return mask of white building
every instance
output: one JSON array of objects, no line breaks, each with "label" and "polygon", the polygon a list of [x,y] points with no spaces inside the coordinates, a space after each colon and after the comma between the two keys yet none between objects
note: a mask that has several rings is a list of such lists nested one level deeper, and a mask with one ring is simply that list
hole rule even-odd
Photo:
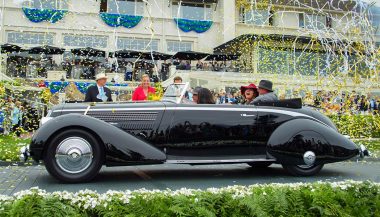
[{"label": "white building", "polygon": [[[304,4],[297,4],[290,0],[285,4],[277,5],[275,1],[268,6],[245,10],[237,6],[234,0],[187,0],[181,1],[181,8],[179,1],[174,0],[37,0],[8,0],[0,2],[1,12],[1,27],[0,42],[18,44],[27,47],[37,46],[43,44],[52,45],[68,49],[78,47],[92,47],[110,51],[121,49],[148,50],[155,50],[170,53],[186,50],[193,50],[207,52],[212,52],[213,48],[240,35],[253,33],[258,34],[273,34],[302,35],[310,29],[317,27],[321,29],[330,28],[338,32],[344,33],[350,38],[358,35],[351,34],[361,30],[351,20],[351,14],[347,12],[353,7],[351,2],[343,4],[340,0],[340,9],[332,8],[338,5],[323,6],[325,14],[309,14],[310,8],[317,8],[316,4],[312,1],[299,0]],[[24,13],[23,8],[51,9],[68,11],[61,20],[55,23],[44,21],[36,23],[29,20]],[[106,24],[100,16],[101,13],[122,14],[144,16],[135,28],[113,27]],[[179,29],[174,21],[175,17],[196,20],[212,20],[212,27],[203,33],[196,33],[195,31],[185,32]],[[320,6],[326,1],[318,1]],[[317,30],[311,33],[316,34]]]},{"label": "white building", "polygon": [[[303,0],[274,0],[269,1],[257,0],[252,6],[249,0],[144,0],[0,0],[1,18],[0,44],[8,43],[16,44],[26,48],[42,45],[49,45],[66,48],[67,52],[63,56],[71,55],[69,51],[73,48],[84,47],[92,47],[110,52],[121,49],[142,50],[153,50],[172,54],[179,51],[191,50],[212,53],[215,48],[232,40],[240,36],[248,34],[265,35],[287,35],[295,38],[304,37],[311,39],[318,38],[359,42],[380,42],[379,19],[379,12],[378,7],[372,10],[374,14],[368,18],[373,26],[364,26],[366,19],[362,13],[366,7],[365,3],[357,4],[353,1]],[[261,59],[253,55],[254,71],[261,72],[257,62]],[[132,28],[125,28],[122,23],[129,27],[134,26],[127,21],[138,20],[141,15],[141,20]],[[176,17],[193,25],[182,25],[175,23]],[[107,23],[102,17],[111,18],[116,15],[116,21]],[[47,21],[40,16],[31,16],[27,13],[43,14],[47,16]],[[109,26],[113,24],[122,26],[117,27]],[[55,19],[61,15],[63,19]],[[206,27],[211,24],[210,28]]]}]

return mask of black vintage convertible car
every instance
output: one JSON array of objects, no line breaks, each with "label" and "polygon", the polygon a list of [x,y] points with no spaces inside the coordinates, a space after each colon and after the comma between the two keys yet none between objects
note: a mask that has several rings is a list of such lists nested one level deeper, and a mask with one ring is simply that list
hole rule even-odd
[{"label": "black vintage convertible car", "polygon": [[42,121],[40,127],[33,137],[29,148],[23,149],[21,155],[24,159],[29,153],[36,162],[43,161],[48,172],[59,180],[72,183],[89,181],[95,177],[102,166],[119,166],[153,164],[209,164],[246,163],[253,167],[266,167],[274,163],[280,164],[289,172],[294,175],[308,176],[318,173],[326,163],[342,161],[367,154],[364,146],[360,147],[338,132],[333,123],[324,115],[309,108],[303,108],[300,101],[296,99],[274,102],[252,106],[240,105],[196,105],[188,103],[184,97],[188,84],[173,84],[167,88],[163,100],[158,102],[91,103],[62,104],[54,107]]}]

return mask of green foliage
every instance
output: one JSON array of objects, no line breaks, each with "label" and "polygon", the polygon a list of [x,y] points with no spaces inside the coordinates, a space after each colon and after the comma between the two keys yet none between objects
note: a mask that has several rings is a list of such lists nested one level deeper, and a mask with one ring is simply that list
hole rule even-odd
[{"label": "green foliage", "polygon": [[[380,184],[368,182],[348,182],[339,183],[290,184],[255,185],[247,187],[237,186],[213,190],[191,190],[187,189],[176,191],[137,191],[130,193],[119,192],[113,195],[101,195],[93,193],[59,193],[49,194],[35,189],[26,194],[19,195],[12,198],[0,200],[0,216],[21,216],[25,217],[32,216],[126,216],[130,217],[151,216],[196,216],[213,217],[218,216],[222,217],[255,216],[261,217],[272,216],[297,216],[301,217],[324,216],[380,216]],[[84,204],[92,199],[96,201],[95,205],[86,206]]]},{"label": "green foliage", "polygon": [[63,217],[70,216],[75,217],[86,216],[86,214],[82,212],[79,208],[66,203],[61,201],[57,198],[50,197],[44,198],[40,196],[34,195],[29,195],[20,199],[13,202],[14,203],[3,204],[3,206],[0,210],[0,216],[31,217],[39,216],[43,217],[47,216],[58,217]]},{"label": "green foliage", "polygon": [[0,160],[3,161],[18,161],[19,159],[19,149],[23,146],[27,145],[30,143],[30,139],[22,139],[11,135],[3,136],[0,136]]},{"label": "green foliage", "polygon": [[380,138],[380,115],[330,115],[329,117],[335,124],[339,130],[340,134],[348,135],[352,138]]}]

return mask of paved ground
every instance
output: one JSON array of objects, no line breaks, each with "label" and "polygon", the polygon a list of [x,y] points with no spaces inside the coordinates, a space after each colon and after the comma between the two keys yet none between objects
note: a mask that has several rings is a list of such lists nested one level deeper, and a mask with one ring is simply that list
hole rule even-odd
[{"label": "paved ground", "polygon": [[325,181],[340,181],[349,179],[356,180],[368,180],[380,182],[380,162],[344,162],[326,165],[322,171],[316,176],[312,177],[294,177],[290,176],[283,170],[281,166],[273,165],[267,169],[263,170],[254,170],[245,164],[227,165],[207,165],[199,166],[177,165],[162,165],[103,168],[100,173],[93,182],[82,184],[64,184],[57,181],[49,175],[43,166],[18,166],[0,167],[0,194],[11,194],[32,187],[37,186],[48,191],[56,191],[65,190],[74,192],[83,189],[87,189],[96,190],[101,193],[110,189],[113,190],[137,189],[141,188],[152,189],[167,189],[165,188],[178,189],[183,187],[190,188],[195,188],[222,187],[232,185],[248,185],[256,183],[283,183]]}]

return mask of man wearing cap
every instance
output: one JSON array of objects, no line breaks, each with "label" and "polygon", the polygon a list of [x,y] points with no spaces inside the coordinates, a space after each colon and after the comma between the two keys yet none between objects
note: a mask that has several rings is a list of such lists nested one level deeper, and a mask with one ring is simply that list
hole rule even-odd
[{"label": "man wearing cap", "polygon": [[255,98],[252,102],[254,104],[260,103],[263,102],[269,102],[278,101],[278,99],[276,95],[273,92],[272,88],[273,84],[271,81],[267,80],[261,80],[258,86],[258,88],[259,96]]},{"label": "man wearing cap", "polygon": [[87,91],[85,98],[85,102],[112,102],[111,91],[109,88],[105,87],[107,80],[107,76],[103,73],[101,73],[96,75],[96,85],[90,86]]}]

